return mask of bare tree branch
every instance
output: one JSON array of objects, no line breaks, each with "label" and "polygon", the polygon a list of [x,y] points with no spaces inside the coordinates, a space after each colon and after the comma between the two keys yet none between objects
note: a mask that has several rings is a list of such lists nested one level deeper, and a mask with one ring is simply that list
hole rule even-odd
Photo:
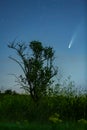
[{"label": "bare tree branch", "polygon": [[26,73],[25,70],[19,61],[14,58],[10,56],[9,57],[9,58],[19,64],[19,65],[22,69],[24,73]]}]

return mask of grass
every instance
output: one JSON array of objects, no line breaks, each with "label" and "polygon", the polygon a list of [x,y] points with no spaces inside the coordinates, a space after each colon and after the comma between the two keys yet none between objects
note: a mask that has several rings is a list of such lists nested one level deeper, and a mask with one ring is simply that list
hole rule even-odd
[{"label": "grass", "polygon": [[47,124],[33,123],[22,123],[16,122],[18,123],[0,123],[0,130],[87,130],[87,124],[81,124],[80,122],[80,124],[75,122],[71,123],[73,122],[66,122],[58,124]]},{"label": "grass", "polygon": [[42,125],[38,123],[22,124],[17,122],[18,123],[0,123],[0,130],[51,130],[51,126],[47,125],[43,125],[42,123]]}]

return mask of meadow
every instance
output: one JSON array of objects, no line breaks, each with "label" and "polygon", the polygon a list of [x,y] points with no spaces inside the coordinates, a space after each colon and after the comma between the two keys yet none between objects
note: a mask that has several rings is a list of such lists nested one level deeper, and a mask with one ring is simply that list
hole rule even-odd
[{"label": "meadow", "polygon": [[80,123],[81,124],[74,122],[67,122],[60,124],[55,124],[57,125],[52,124],[48,124],[34,123],[29,123],[25,124],[27,123],[22,124],[24,123],[20,123],[16,122],[18,123],[0,123],[0,130],[74,130],[72,129],[77,130],[87,130],[87,125],[86,124],[82,124]]},{"label": "meadow", "polygon": [[0,130],[15,130],[13,129],[20,130],[61,130],[87,130],[87,94],[79,95],[78,96],[74,95],[55,95],[49,96],[49,95],[44,97],[37,102],[34,102],[29,95],[25,94],[9,93],[0,93]]}]

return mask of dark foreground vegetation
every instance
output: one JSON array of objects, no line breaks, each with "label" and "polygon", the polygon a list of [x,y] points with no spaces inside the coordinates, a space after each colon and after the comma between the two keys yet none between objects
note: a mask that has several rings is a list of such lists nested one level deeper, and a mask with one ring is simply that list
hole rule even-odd
[{"label": "dark foreground vegetation", "polygon": [[14,93],[1,93],[0,96],[0,129],[2,130],[8,128],[9,130],[12,129],[20,130],[21,129],[28,130],[26,129],[35,130],[41,130],[45,129],[50,130],[56,128],[54,129],[71,130],[73,129],[78,130],[86,130],[87,128],[87,95],[85,94],[86,95],[71,96],[69,95],[65,96],[61,94],[62,95],[56,95],[43,97],[42,99],[35,103],[31,98],[29,95],[18,94]]},{"label": "dark foreground vegetation", "polygon": [[71,123],[73,122],[66,122],[64,123],[55,125],[51,124],[47,124],[33,123],[24,124],[20,123],[19,124],[15,123],[10,124],[12,123],[0,123],[0,130],[74,130],[72,129],[77,130],[87,130],[87,125],[85,124],[73,123],[75,122]]}]

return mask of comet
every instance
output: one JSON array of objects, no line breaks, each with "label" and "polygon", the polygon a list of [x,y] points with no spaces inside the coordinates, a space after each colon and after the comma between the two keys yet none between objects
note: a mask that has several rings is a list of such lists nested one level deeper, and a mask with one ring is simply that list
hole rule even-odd
[{"label": "comet", "polygon": [[69,44],[68,48],[71,48],[73,41],[74,41],[73,38],[72,38]]},{"label": "comet", "polygon": [[75,40],[78,33],[79,29],[81,23],[80,23],[77,28],[70,41],[68,47],[70,49]]},{"label": "comet", "polygon": [[69,43],[68,48],[70,49],[75,39],[76,35],[76,32],[72,37]]}]

